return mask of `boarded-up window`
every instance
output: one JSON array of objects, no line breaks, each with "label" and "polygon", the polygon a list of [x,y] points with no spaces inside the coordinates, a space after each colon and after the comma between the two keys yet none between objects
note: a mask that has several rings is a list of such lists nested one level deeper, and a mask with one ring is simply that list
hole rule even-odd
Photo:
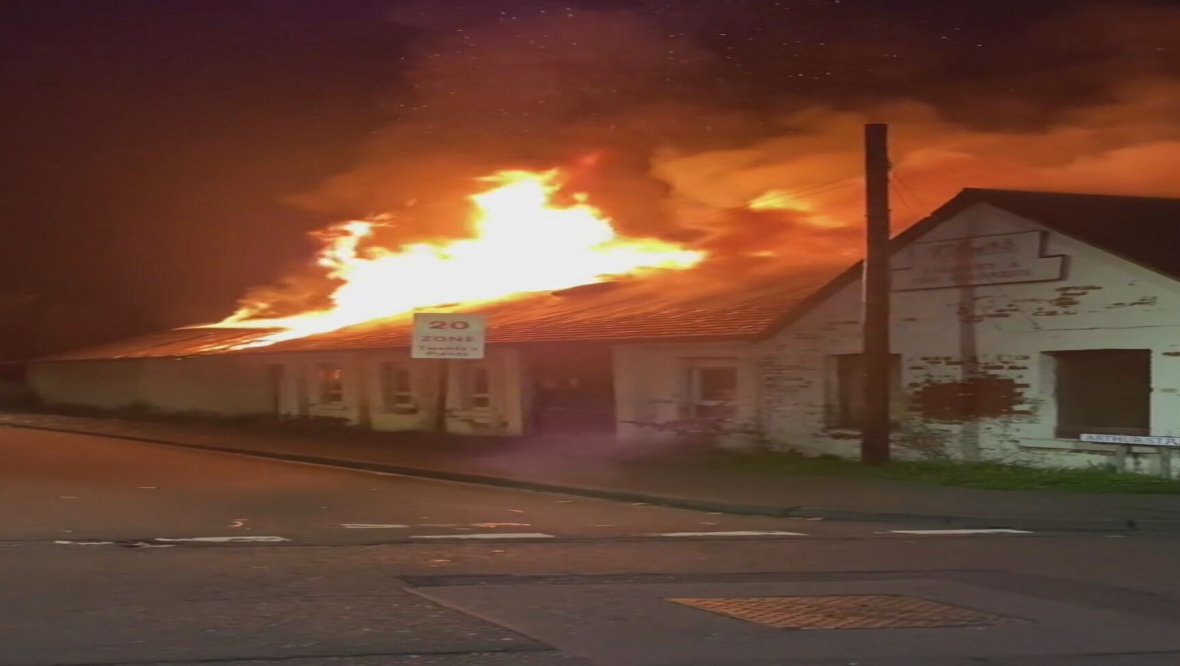
[{"label": "boarded-up window", "polygon": [[344,371],[342,367],[336,364],[326,364],[318,365],[317,383],[318,387],[318,403],[322,405],[329,405],[342,404],[344,400]]},{"label": "boarded-up window", "polygon": [[732,419],[736,414],[736,406],[738,387],[738,368],[732,365],[702,365],[688,368],[689,406],[690,418],[701,419]]},{"label": "boarded-up window", "polygon": [[1056,363],[1057,436],[1071,438],[1086,434],[1148,435],[1150,430],[1151,354],[1150,350],[1087,350],[1052,353]]},{"label": "boarded-up window", "polygon": [[[828,419],[828,427],[858,429],[863,425],[865,413],[865,380],[863,356],[859,354],[833,355],[829,364]],[[891,413],[897,415],[904,398],[901,379],[901,355],[893,354],[890,358],[890,391]]]},{"label": "boarded-up window", "polygon": [[416,403],[409,368],[402,364],[389,362],[381,364],[379,374],[382,404],[385,409],[395,411],[412,411],[416,409]]}]

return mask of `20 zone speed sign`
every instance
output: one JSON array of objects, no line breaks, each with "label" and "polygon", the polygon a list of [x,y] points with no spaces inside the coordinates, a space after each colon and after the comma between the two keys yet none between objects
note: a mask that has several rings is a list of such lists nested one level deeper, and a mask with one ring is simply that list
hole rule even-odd
[{"label": "20 zone speed sign", "polygon": [[415,313],[413,320],[412,344],[411,357],[418,359],[484,359],[485,349],[486,316],[478,314]]}]

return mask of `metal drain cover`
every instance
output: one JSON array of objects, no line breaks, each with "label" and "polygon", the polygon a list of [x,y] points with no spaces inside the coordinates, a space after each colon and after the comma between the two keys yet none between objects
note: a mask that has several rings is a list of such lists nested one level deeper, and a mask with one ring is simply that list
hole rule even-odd
[{"label": "metal drain cover", "polygon": [[982,626],[1011,622],[1011,618],[914,597],[890,595],[851,595],[847,596],[805,596],[752,598],[667,599],[672,602],[755,623],[783,629],[808,630],[919,628]]}]

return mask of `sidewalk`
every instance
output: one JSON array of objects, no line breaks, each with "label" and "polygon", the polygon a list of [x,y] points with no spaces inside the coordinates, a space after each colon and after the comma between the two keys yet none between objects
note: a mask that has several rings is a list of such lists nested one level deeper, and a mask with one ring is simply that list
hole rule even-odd
[{"label": "sidewalk", "polygon": [[636,450],[568,439],[537,441],[409,436],[403,441],[382,440],[365,433],[289,433],[277,430],[216,425],[167,423],[34,414],[0,414],[0,426],[56,430],[433,478],[740,514],[773,515],[838,520],[931,521],[952,527],[1124,530],[1131,526],[1141,530],[1180,532],[1180,496],[1000,491],[920,485],[886,480],[794,475],[718,469],[705,459],[636,454]]}]

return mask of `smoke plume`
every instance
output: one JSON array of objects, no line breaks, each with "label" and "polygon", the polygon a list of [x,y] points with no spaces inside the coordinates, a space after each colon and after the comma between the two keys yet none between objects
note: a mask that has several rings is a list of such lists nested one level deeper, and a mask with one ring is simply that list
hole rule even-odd
[{"label": "smoke plume", "polygon": [[[1029,23],[1002,48],[989,48],[956,65],[916,41],[917,29],[899,29],[882,15],[861,17],[860,38],[807,46],[806,59],[780,39],[753,43],[737,61],[711,37],[742,12],[720,12],[716,3],[686,2],[673,14],[658,1],[624,11],[581,11],[573,3],[501,2],[457,6],[435,1],[402,3],[389,19],[419,31],[405,74],[410,92],[391,105],[392,122],[374,137],[356,168],[291,201],[338,218],[388,214],[392,221],[376,240],[385,246],[465,235],[476,178],[501,169],[566,167],[570,189],[589,193],[592,202],[612,216],[622,234],[682,241],[711,252],[709,265],[731,273],[775,267],[846,264],[860,255],[862,128],[867,121],[892,124],[895,230],[911,225],[966,186],[1180,197],[1180,50],[1172,46],[1180,28],[1180,9],[1124,3],[1096,5]],[[818,18],[801,9],[792,34],[806,34]]]}]

